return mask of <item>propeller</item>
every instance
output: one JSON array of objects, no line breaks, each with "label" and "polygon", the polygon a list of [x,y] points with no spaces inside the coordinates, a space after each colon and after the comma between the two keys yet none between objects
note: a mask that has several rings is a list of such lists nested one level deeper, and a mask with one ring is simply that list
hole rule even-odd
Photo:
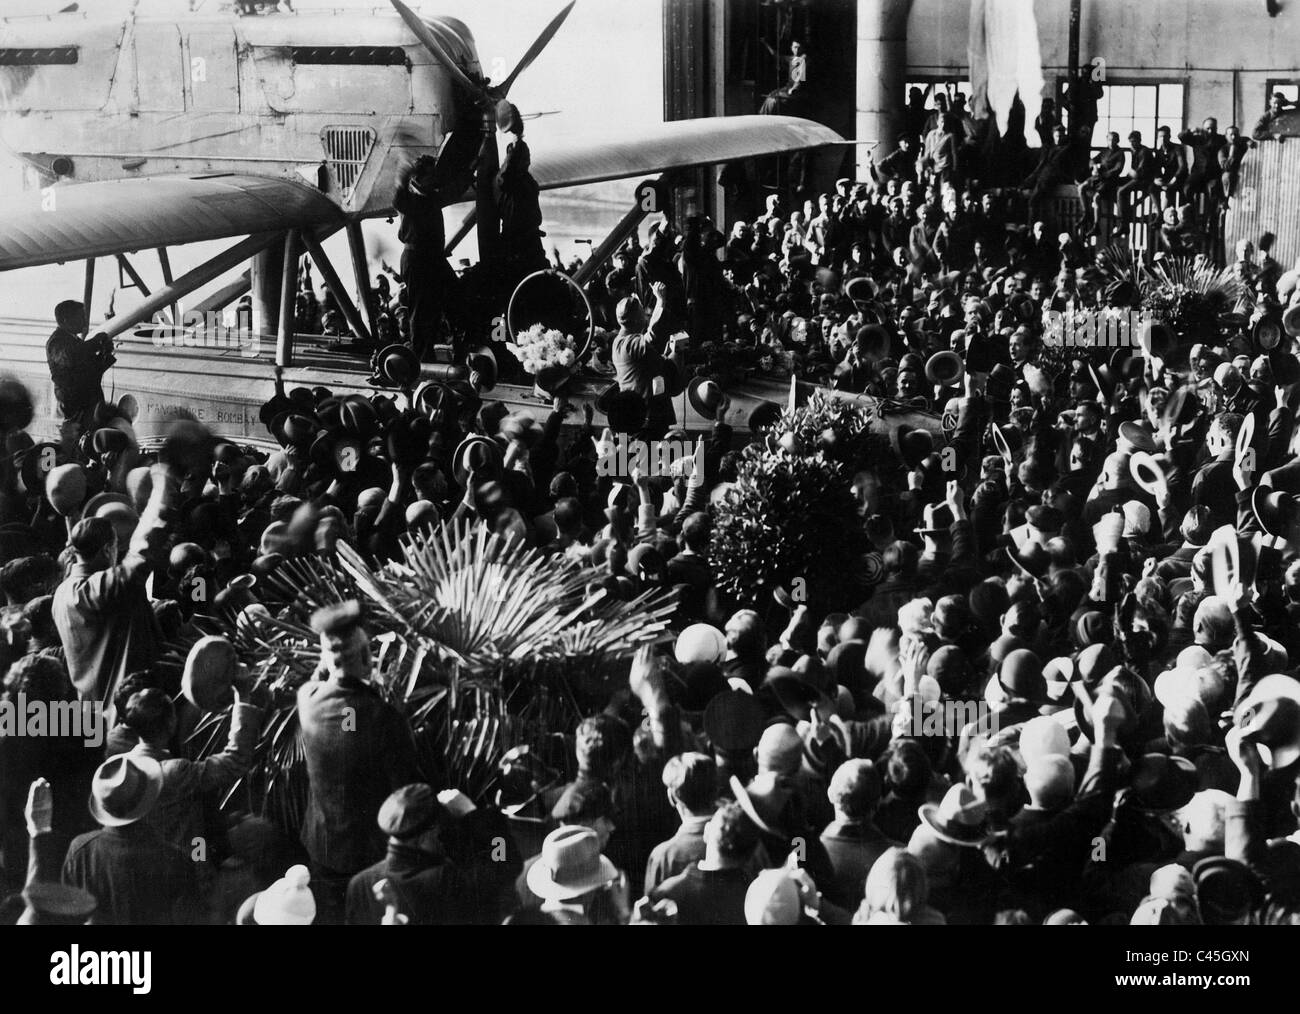
[{"label": "propeller", "polygon": [[572,0],[551,21],[528,50],[513,71],[500,86],[501,97],[505,97],[519,75],[531,65],[551,41],[571,12],[577,0]]},{"label": "propeller", "polygon": [[481,106],[494,108],[499,101],[505,98],[516,80],[536,59],[544,50],[556,34],[575,6],[576,0],[572,1],[557,14],[545,28],[502,84],[491,86],[487,80],[471,78],[454,60],[433,30],[401,0],[390,0],[391,4],[424,47],[441,63],[445,65],[459,84],[473,95]]}]

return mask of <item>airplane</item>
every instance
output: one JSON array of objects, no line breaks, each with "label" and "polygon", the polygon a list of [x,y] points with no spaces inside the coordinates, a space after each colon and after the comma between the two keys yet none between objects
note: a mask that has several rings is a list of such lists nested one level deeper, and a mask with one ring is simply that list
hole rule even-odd
[{"label": "airplane", "polygon": [[[465,190],[448,194],[445,205],[472,198],[476,208],[448,242],[448,252],[476,224],[482,255],[492,251],[496,218],[490,183],[496,169],[494,110],[557,34],[575,4],[562,8],[499,84],[485,78],[470,28],[455,18],[417,14],[400,0],[390,0],[392,11],[273,13],[254,18],[225,13],[99,20],[81,13],[0,21],[0,140],[38,173],[42,187],[0,202],[0,271],[79,259],[86,262],[85,304],[90,305],[95,258],[114,256],[147,298],[99,327],[113,339],[171,312],[192,293],[248,261],[248,283],[226,287],[200,311],[250,291],[258,330],[275,337],[277,369],[295,365],[293,310],[299,258],[307,253],[355,335],[367,340],[376,330],[361,221],[391,216],[399,173],[421,154],[451,161]],[[684,120],[615,131],[604,123],[591,138],[548,145],[533,153],[532,174],[542,190],[650,175],[624,220],[593,252],[576,281],[583,284],[650,212],[667,210],[674,171],[850,144],[823,124],[795,117],[754,115]],[[167,250],[176,245],[238,237],[239,241],[179,277],[172,277]],[[346,234],[360,305],[354,302],[320,243],[340,229]],[[165,284],[150,293],[130,259],[136,252],[157,250]]]}]

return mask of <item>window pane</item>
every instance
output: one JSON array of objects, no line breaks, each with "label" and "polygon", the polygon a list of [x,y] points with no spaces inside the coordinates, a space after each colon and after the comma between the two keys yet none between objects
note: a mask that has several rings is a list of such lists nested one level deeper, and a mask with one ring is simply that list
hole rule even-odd
[{"label": "window pane", "polygon": [[1112,118],[1127,120],[1131,119],[1133,111],[1134,91],[1133,86],[1114,86],[1111,90],[1111,114]]},{"label": "window pane", "polygon": [[1180,84],[1161,84],[1159,88],[1159,115],[1161,119],[1166,121],[1171,120],[1181,124],[1183,114],[1184,86]]},{"label": "window pane", "polygon": [[1133,109],[1135,118],[1153,118],[1156,111],[1156,98],[1157,88],[1153,86],[1138,86],[1133,89],[1134,95],[1134,102]]},{"label": "window pane", "polygon": [[1294,101],[1300,100],[1300,85],[1295,84],[1273,83],[1266,91],[1265,100],[1266,104],[1274,92],[1279,92],[1289,100]]}]

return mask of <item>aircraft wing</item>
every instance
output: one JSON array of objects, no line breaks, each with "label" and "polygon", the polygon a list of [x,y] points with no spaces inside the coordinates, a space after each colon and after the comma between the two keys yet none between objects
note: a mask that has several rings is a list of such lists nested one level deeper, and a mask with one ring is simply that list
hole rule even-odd
[{"label": "aircraft wing", "polygon": [[557,140],[533,150],[532,174],[543,190],[659,173],[665,170],[695,167],[781,153],[787,153],[850,143],[828,127],[806,119],[785,116],[749,115],[672,121],[622,134],[603,134],[576,142]]},{"label": "aircraft wing", "polygon": [[342,222],[342,213],[323,193],[297,180],[227,174],[164,176],[64,185],[21,194],[0,203],[0,271],[172,245]]}]

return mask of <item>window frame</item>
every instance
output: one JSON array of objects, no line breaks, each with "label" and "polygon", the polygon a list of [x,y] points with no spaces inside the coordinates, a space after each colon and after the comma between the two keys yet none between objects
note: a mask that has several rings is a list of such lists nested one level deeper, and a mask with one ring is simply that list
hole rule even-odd
[{"label": "window frame", "polygon": [[[1182,99],[1179,119],[1180,127],[1173,132],[1173,141],[1177,141],[1178,131],[1187,129],[1188,97],[1190,82],[1189,77],[1108,77],[1102,84],[1104,88],[1117,87],[1156,87],[1156,114],[1153,118],[1155,125],[1150,132],[1142,127],[1144,144],[1150,146],[1154,144],[1156,130],[1160,126],[1159,105],[1159,86],[1177,85],[1182,87]],[[1057,76],[1056,83],[1057,108],[1068,112],[1068,98],[1064,87],[1069,81],[1068,75]],[[1119,131],[1123,150],[1127,151],[1127,129]],[[1104,150],[1104,146],[1090,145],[1089,150],[1094,153]],[[1098,127],[1102,123],[1099,111]],[[1098,99],[1099,108],[1103,100]]]}]

